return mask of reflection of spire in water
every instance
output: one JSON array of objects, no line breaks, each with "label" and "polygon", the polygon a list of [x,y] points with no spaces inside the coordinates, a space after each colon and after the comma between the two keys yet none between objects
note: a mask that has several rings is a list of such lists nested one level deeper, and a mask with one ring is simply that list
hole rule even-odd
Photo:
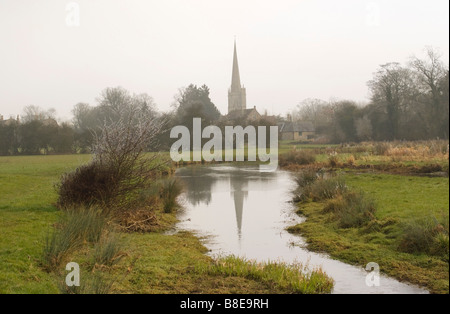
[{"label": "reflection of spire in water", "polygon": [[231,191],[231,195],[233,196],[235,208],[236,216],[237,228],[239,240],[241,240],[242,232],[243,211],[245,198],[248,196],[248,182],[246,178],[242,176],[236,175],[231,175],[230,179]]}]

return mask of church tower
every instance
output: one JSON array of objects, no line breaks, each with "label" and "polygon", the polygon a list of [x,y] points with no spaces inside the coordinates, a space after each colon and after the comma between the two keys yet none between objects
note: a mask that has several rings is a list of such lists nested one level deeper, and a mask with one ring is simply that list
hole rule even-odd
[{"label": "church tower", "polygon": [[242,86],[241,86],[239,70],[237,54],[236,43],[235,41],[234,46],[233,66],[232,75],[232,80],[231,87],[228,94],[228,113],[238,110],[242,111],[246,109],[246,89]]}]

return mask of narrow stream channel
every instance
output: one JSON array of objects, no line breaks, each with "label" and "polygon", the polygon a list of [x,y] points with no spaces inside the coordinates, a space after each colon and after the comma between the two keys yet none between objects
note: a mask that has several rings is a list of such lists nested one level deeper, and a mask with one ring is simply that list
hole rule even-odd
[{"label": "narrow stream channel", "polygon": [[311,252],[304,248],[306,244],[301,237],[289,234],[285,229],[303,221],[295,213],[295,208],[290,202],[292,189],[296,186],[289,172],[279,171],[272,173],[259,172],[259,168],[220,165],[218,166],[195,166],[182,168],[177,171],[177,176],[185,182],[186,190],[181,199],[185,209],[180,214],[178,228],[195,232],[201,237],[205,237],[204,244],[210,251],[211,256],[231,254],[259,261],[276,261],[308,263],[311,269],[320,265],[325,272],[335,280],[334,293],[341,294],[359,293],[395,294],[422,294],[428,292],[418,287],[402,283],[394,279],[382,276],[379,287],[367,287],[366,282],[367,272],[362,268],[353,266],[331,259],[325,255]]}]

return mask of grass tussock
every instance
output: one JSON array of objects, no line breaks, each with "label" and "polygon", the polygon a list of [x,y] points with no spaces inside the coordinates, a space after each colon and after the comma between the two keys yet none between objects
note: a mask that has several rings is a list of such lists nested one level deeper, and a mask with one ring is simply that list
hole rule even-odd
[{"label": "grass tussock", "polygon": [[108,224],[108,219],[103,212],[96,208],[92,207],[81,207],[77,209],[70,209],[66,211],[61,219],[57,224],[53,232],[46,237],[42,256],[42,264],[46,270],[51,271],[56,269],[66,258],[69,254],[78,249],[85,243],[97,243],[100,239]]},{"label": "grass tussock", "polygon": [[331,292],[334,284],[333,280],[329,277],[320,269],[316,269],[311,271],[306,267],[300,264],[294,264],[290,265],[282,263],[271,262],[265,263],[259,263],[240,258],[233,256],[220,258],[215,261],[213,265],[203,270],[209,275],[218,275],[228,277],[240,277],[255,280],[280,291],[287,291],[298,294],[326,294]]},{"label": "grass tussock", "polygon": [[338,226],[341,228],[355,228],[362,227],[375,220],[375,216],[376,208],[374,200],[370,198],[362,191],[354,192],[356,191],[350,191],[336,197],[328,202],[324,209],[324,213],[333,213],[335,218],[338,222]]},{"label": "grass tussock", "polygon": [[434,217],[429,217],[411,220],[411,221],[404,225],[404,232],[399,247],[399,251],[415,254],[427,254],[437,256],[448,262],[449,258],[449,227],[448,212],[441,221]]},{"label": "grass tussock", "polygon": [[160,190],[160,197],[163,203],[163,211],[166,213],[171,213],[175,211],[179,207],[177,201],[178,196],[182,193],[183,188],[181,182],[175,178],[170,179],[166,180],[162,183]]},{"label": "grass tussock", "polygon": [[333,198],[346,192],[348,188],[343,178],[339,176],[329,177],[320,172],[316,172],[311,169],[306,169],[298,173],[295,179],[298,185],[298,186],[295,192],[294,202],[319,201],[333,199]]},{"label": "grass tussock", "polygon": [[95,245],[93,256],[93,261],[94,267],[98,266],[102,267],[103,266],[111,267],[118,263],[125,255],[122,251],[122,246],[117,235],[112,234],[107,237],[103,239]]},{"label": "grass tussock", "polygon": [[347,191],[348,188],[345,181],[342,177],[337,176],[332,178],[327,179],[323,178],[318,180],[307,189],[307,193],[313,201],[319,201],[324,200],[331,199]]}]

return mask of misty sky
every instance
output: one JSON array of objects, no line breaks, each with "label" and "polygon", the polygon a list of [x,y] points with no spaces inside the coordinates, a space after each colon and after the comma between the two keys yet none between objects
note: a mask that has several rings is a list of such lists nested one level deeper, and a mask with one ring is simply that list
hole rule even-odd
[{"label": "misty sky", "polygon": [[134,93],[147,93],[153,97],[160,110],[168,111],[178,89],[191,83],[210,86],[212,100],[223,114],[227,112],[227,92],[231,82],[232,58],[234,35],[237,39],[241,80],[247,89],[247,107],[257,106],[259,112],[285,113],[306,98],[367,100],[369,95],[366,83],[380,64],[394,61],[405,62],[414,54],[420,56],[425,46],[433,46],[440,49],[447,64],[449,57],[449,4],[448,0],[257,0],[78,0],[80,11],[78,28],[73,9],[66,11],[66,5],[72,1],[56,0],[0,0],[0,113],[7,117],[21,113],[24,106],[32,104],[47,108],[54,107],[62,118],[70,119],[73,106],[80,101],[94,105],[96,98],[105,87],[121,86]]}]

